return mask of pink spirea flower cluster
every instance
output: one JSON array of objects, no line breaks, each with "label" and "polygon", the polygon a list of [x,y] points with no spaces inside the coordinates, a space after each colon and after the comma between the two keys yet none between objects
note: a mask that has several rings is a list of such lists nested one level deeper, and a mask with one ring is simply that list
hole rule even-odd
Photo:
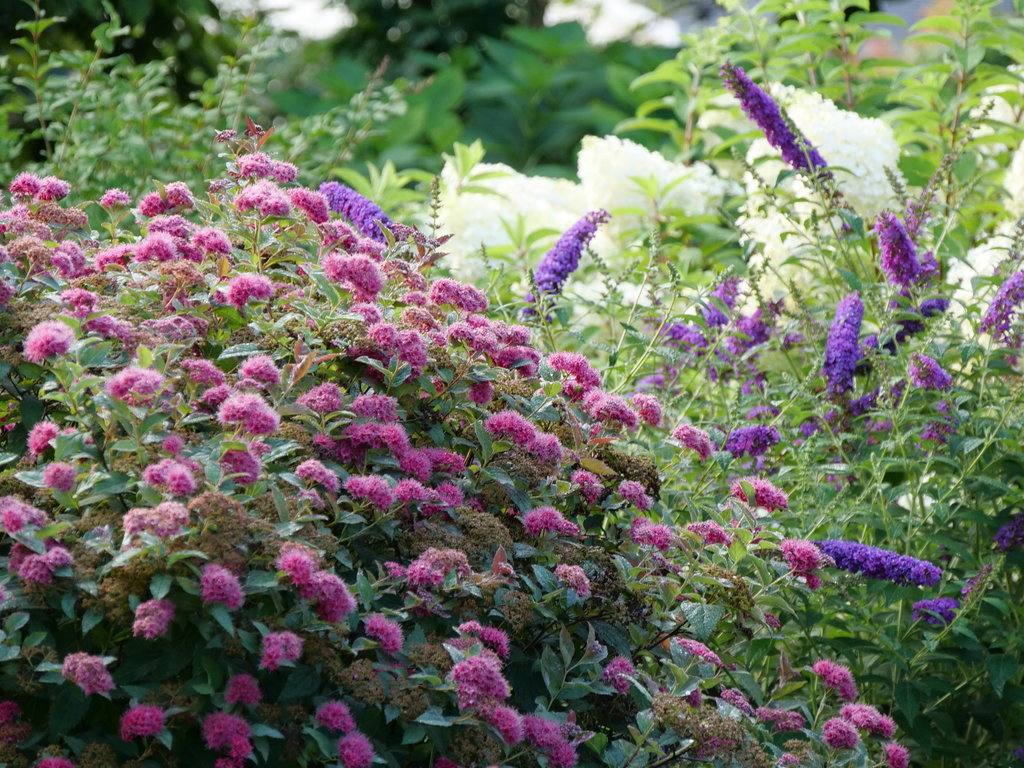
[{"label": "pink spirea flower cluster", "polygon": [[753,716],[755,712],[749,701],[743,693],[736,689],[725,689],[720,693],[720,698],[745,714],[749,716]]},{"label": "pink spirea flower cluster", "polygon": [[55,491],[66,493],[72,491],[75,486],[77,477],[77,470],[73,465],[63,462],[52,462],[45,467],[43,471],[42,479],[45,486]]},{"label": "pink spirea flower cluster", "polygon": [[374,475],[361,476],[353,475],[346,480],[344,485],[346,492],[356,499],[364,500],[382,512],[386,510],[396,501],[389,483],[383,477]]},{"label": "pink spirea flower cluster", "polygon": [[[508,635],[502,630],[491,627],[485,627],[476,621],[469,621],[461,624],[456,628],[460,635],[473,641],[479,641],[484,647],[503,659],[508,659],[510,652],[510,641]],[[470,642],[465,648],[470,647],[474,642]]]},{"label": "pink spirea flower cluster", "polygon": [[647,518],[637,517],[630,522],[630,537],[636,544],[652,546],[662,552],[667,551],[677,539],[669,527],[663,524],[653,522]]},{"label": "pink spirea flower cluster", "polygon": [[580,534],[579,527],[574,523],[565,519],[561,512],[550,506],[542,506],[527,512],[523,517],[522,521],[527,534],[535,537],[545,533],[557,535],[576,536]]},{"label": "pink spirea flower cluster", "polygon": [[244,599],[244,593],[239,579],[224,567],[214,564],[208,564],[203,568],[201,580],[201,598],[204,604],[222,604],[232,611],[238,610],[242,606]]},{"label": "pink spirea flower cluster", "polygon": [[166,378],[158,371],[149,368],[129,367],[112,376],[106,384],[106,391],[113,397],[134,406],[145,405],[152,402],[155,397],[165,390]]},{"label": "pink spirea flower cluster", "polygon": [[247,722],[240,717],[228,713],[218,712],[207,715],[204,719],[202,725],[202,731],[204,742],[208,748],[218,751],[229,751],[235,765],[240,767],[252,751],[252,747],[250,742],[251,728]]},{"label": "pink spirea flower cluster", "polygon": [[582,403],[584,410],[594,421],[601,422],[609,426],[632,430],[636,429],[639,425],[640,417],[629,405],[624,398],[609,394],[599,389],[592,389],[584,397]]},{"label": "pink spirea flower cluster", "polygon": [[535,715],[524,715],[523,720],[524,736],[530,744],[546,753],[548,765],[554,768],[571,768],[577,764],[578,758],[574,747],[563,733],[563,726],[557,722]]},{"label": "pink spirea flower cluster", "polygon": [[50,446],[50,442],[56,438],[59,433],[57,425],[53,421],[47,420],[39,422],[33,427],[28,436],[27,445],[30,453],[34,456],[41,456]]},{"label": "pink spirea flower cluster", "polygon": [[64,660],[62,666],[62,674],[65,679],[78,685],[87,696],[95,693],[103,694],[114,690],[115,684],[103,658],[85,653],[81,652],[68,655]]},{"label": "pink spirea flower cluster", "polygon": [[457,578],[467,578],[472,572],[466,554],[458,550],[429,548],[405,567],[391,562],[385,563],[391,577],[405,579],[410,586],[425,588],[437,588],[443,584],[448,573],[454,572]]},{"label": "pink spirea flower cluster", "polygon": [[446,278],[441,278],[432,283],[429,294],[429,301],[435,305],[447,305],[454,306],[466,312],[473,313],[485,312],[488,307],[488,301],[483,292],[471,286]]},{"label": "pink spirea flower cluster", "polygon": [[149,484],[174,496],[188,496],[195,492],[197,485],[192,469],[198,469],[198,465],[190,461],[181,461],[174,459],[165,459],[147,467],[143,472],[143,480]]},{"label": "pink spirea flower cluster", "polygon": [[563,391],[570,400],[577,401],[590,391],[601,386],[601,377],[584,355],[571,352],[555,352],[548,357],[547,364],[555,369],[568,374],[574,381],[563,383]]},{"label": "pink spirea flower cluster", "polygon": [[255,382],[261,385],[273,386],[280,383],[281,373],[272,359],[266,355],[256,355],[245,360],[238,368],[243,381]]},{"label": "pink spirea flower cluster", "polygon": [[498,657],[492,653],[485,652],[465,659],[454,666],[448,676],[455,685],[459,708],[464,711],[476,709],[483,709],[498,704],[508,698],[511,693],[509,686],[503,675]]},{"label": "pink spirea flower cluster", "polygon": [[574,471],[571,476],[571,482],[579,486],[579,492],[583,497],[587,504],[594,505],[604,491],[603,484],[599,477],[593,473],[582,469]]},{"label": "pink spirea flower cluster", "polygon": [[317,483],[330,493],[337,493],[340,488],[340,480],[336,475],[320,462],[314,459],[310,459],[301,463],[296,467],[295,472],[296,476]]},{"label": "pink spirea flower cluster", "polygon": [[132,635],[150,640],[165,635],[175,615],[174,605],[170,601],[162,599],[153,599],[139,604],[135,610]]},{"label": "pink spirea flower cluster", "polygon": [[346,733],[355,729],[356,724],[347,705],[340,701],[328,701],[321,705],[317,710],[315,718],[320,725],[337,732]]},{"label": "pink spirea flower cluster", "polygon": [[338,743],[338,752],[339,758],[345,768],[371,768],[375,755],[372,745],[367,737],[359,731],[352,731],[340,739]]},{"label": "pink spirea flower cluster", "polygon": [[814,663],[811,670],[821,678],[826,687],[836,691],[841,699],[848,701],[854,701],[857,697],[857,688],[852,674],[848,667],[826,659],[821,659]]},{"label": "pink spirea flower cluster", "polygon": [[896,727],[895,723],[891,717],[881,714],[874,706],[863,704],[846,704],[840,710],[840,717],[849,722],[857,728],[879,737],[887,739],[891,739],[895,733]]},{"label": "pink spirea flower cluster", "polygon": [[358,255],[352,256],[332,251],[322,259],[322,266],[327,277],[334,282],[338,283],[352,294],[353,300],[357,302],[374,302],[386,283],[376,262],[365,256]]},{"label": "pink spirea flower cluster", "polygon": [[393,398],[386,395],[364,394],[357,397],[352,403],[351,408],[356,415],[382,424],[398,423],[397,401]]},{"label": "pink spirea flower cluster", "polygon": [[165,713],[161,708],[147,705],[138,705],[130,708],[121,718],[120,735],[122,740],[129,741],[138,737],[150,737],[158,735],[164,728]]},{"label": "pink spirea flower cluster", "polygon": [[240,674],[232,677],[228,681],[225,698],[230,703],[238,703],[249,707],[258,705],[263,698],[257,681],[253,676],[246,674]]},{"label": "pink spirea flower cluster", "polygon": [[672,436],[677,440],[686,448],[695,452],[702,461],[706,461],[714,451],[715,447],[708,433],[692,425],[683,425],[678,427],[673,431]]},{"label": "pink spirea flower cluster", "polygon": [[907,748],[895,742],[885,744],[885,751],[888,768],[908,768],[910,755]]},{"label": "pink spirea flower cluster", "polygon": [[687,525],[686,530],[696,533],[702,537],[706,545],[713,544],[730,544],[732,540],[730,536],[720,524],[714,521],[698,521]]},{"label": "pink spirea flower cluster", "polygon": [[320,415],[324,415],[341,410],[343,403],[341,390],[335,384],[325,383],[312,388],[297,399],[298,403],[306,406]]},{"label": "pink spirea flower cluster", "polygon": [[591,584],[582,567],[560,563],[555,567],[555,577],[560,581],[575,591],[580,598],[587,598],[591,593]]},{"label": "pink spirea flower cluster", "polygon": [[754,494],[754,506],[761,507],[771,510],[781,510],[788,509],[788,496],[768,480],[756,477],[746,477],[732,483],[730,490],[731,495],[746,503],[750,504],[743,486],[744,482],[753,488]]},{"label": "pink spirea flower cluster", "polygon": [[255,210],[262,216],[285,217],[291,212],[291,204],[288,195],[275,183],[265,179],[256,182],[244,188],[235,198],[235,204],[239,211],[243,212]]},{"label": "pink spirea flower cluster", "polygon": [[813,542],[803,540],[785,539],[779,545],[784,558],[792,570],[794,577],[801,577],[805,579],[809,588],[813,590],[820,588],[821,580],[815,571],[827,562],[825,557]]},{"label": "pink spirea flower cluster", "polygon": [[625,480],[619,485],[618,490],[620,496],[641,511],[646,511],[650,509],[653,503],[652,499],[648,496],[643,485],[637,481],[629,480]]},{"label": "pink spirea flower cluster", "polygon": [[637,393],[632,396],[632,403],[633,407],[644,421],[648,424],[655,427],[660,425],[662,418],[662,408],[660,403],[655,396],[643,393]]},{"label": "pink spirea flower cluster", "polygon": [[612,686],[618,693],[623,694],[629,691],[630,681],[626,678],[635,677],[636,671],[630,659],[625,656],[618,656],[610,661],[605,667],[602,673],[602,681]]},{"label": "pink spirea flower cluster", "polygon": [[254,435],[270,435],[280,427],[280,416],[257,394],[237,394],[224,401],[218,410],[218,419],[223,426],[239,426],[248,433]]},{"label": "pink spirea flower cluster", "polygon": [[402,650],[404,643],[404,635],[401,625],[381,614],[372,614],[364,620],[366,635],[377,640],[382,650],[393,655],[398,653]]},{"label": "pink spirea flower cluster", "polygon": [[303,644],[302,638],[291,632],[285,631],[283,632],[269,633],[263,637],[260,669],[277,670],[282,664],[289,664],[295,661],[300,657]]},{"label": "pink spirea flower cluster", "polygon": [[274,287],[272,281],[265,276],[251,273],[244,273],[235,277],[228,281],[226,291],[226,301],[237,308],[243,308],[250,300],[265,301],[274,295]]},{"label": "pink spirea flower cluster", "polygon": [[822,730],[822,736],[825,743],[833,749],[853,749],[860,741],[860,737],[856,729],[848,722],[840,718],[832,718],[824,723]]},{"label": "pink spirea flower cluster", "polygon": [[513,708],[505,705],[499,705],[491,708],[483,713],[484,719],[498,731],[503,741],[509,745],[516,745],[524,739],[524,732],[522,715]]},{"label": "pink spirea flower cluster", "polygon": [[45,554],[34,554],[20,543],[12,547],[8,565],[8,569],[19,577],[24,582],[44,586],[52,584],[55,572],[63,568],[73,565],[74,560],[68,549],[51,541],[47,543],[47,550]]},{"label": "pink spirea flower cluster", "polygon": [[45,321],[38,324],[31,329],[25,339],[23,349],[24,357],[31,362],[40,363],[47,358],[66,354],[69,350],[75,339],[74,331],[65,323],[58,321]]}]

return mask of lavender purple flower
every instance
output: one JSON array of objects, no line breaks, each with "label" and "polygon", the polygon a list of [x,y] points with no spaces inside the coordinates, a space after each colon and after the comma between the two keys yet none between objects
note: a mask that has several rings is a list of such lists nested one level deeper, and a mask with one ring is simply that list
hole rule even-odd
[{"label": "lavender purple flower", "polygon": [[376,203],[364,197],[353,189],[334,181],[321,183],[320,191],[327,199],[332,211],[339,213],[359,230],[363,236],[383,244],[387,242],[377,223],[379,222],[389,229],[395,224]]},{"label": "lavender purple flower", "polygon": [[858,340],[864,309],[858,292],[855,291],[842,299],[838,304],[826,343],[824,369],[830,396],[836,397],[852,389],[855,370],[862,356]]},{"label": "lavender purple flower", "polygon": [[890,282],[905,288],[917,282],[922,277],[923,268],[918,259],[915,248],[904,226],[892,212],[884,211],[879,214],[875,224],[875,230],[878,236],[881,253],[881,266]]},{"label": "lavender purple flower", "polygon": [[916,353],[911,358],[909,371],[911,380],[914,385],[926,390],[946,390],[952,383],[952,376],[940,366],[936,360],[922,354]]},{"label": "lavender purple flower", "polygon": [[938,598],[921,600],[914,603],[912,617],[914,621],[922,620],[930,624],[939,624],[948,625],[955,619],[956,611],[959,607],[959,601],[955,598],[942,597]]},{"label": "lavender purple flower", "polygon": [[746,453],[753,457],[763,456],[768,449],[780,442],[780,435],[776,427],[768,425],[754,425],[735,429],[728,435],[724,449],[732,453],[734,457],[738,458]]},{"label": "lavender purple flower", "polygon": [[1009,277],[1003,284],[986,312],[981,325],[981,330],[991,334],[994,338],[1010,347],[1020,348],[1021,344],[1020,334],[1011,332],[1011,326],[1014,314],[1024,300],[1024,271],[1018,271]]},{"label": "lavender purple flower", "polygon": [[821,551],[833,559],[837,568],[871,578],[887,580],[902,585],[934,586],[939,580],[942,574],[941,569],[931,563],[908,556],[856,542],[837,540],[815,541]]},{"label": "lavender purple flower", "polygon": [[729,62],[721,66],[720,75],[728,88],[740,102],[741,107],[747,116],[757,124],[764,134],[770,145],[779,150],[785,162],[794,169],[803,170],[825,168],[827,164],[818,151],[811,146],[803,137],[796,134],[782,116],[780,109],[771,97],[748,77],[742,68]]},{"label": "lavender purple flower", "polygon": [[[534,277],[539,290],[549,294],[558,294],[569,275],[577,269],[582,251],[590,242],[596,233],[598,226],[610,220],[610,214],[602,208],[587,214],[565,232],[543,258],[535,270]],[[536,300],[531,292],[525,300],[531,303]]]},{"label": "lavender purple flower", "polygon": [[996,548],[1003,552],[1008,552],[1012,550],[1024,547],[1024,514],[1017,514],[1012,518],[1010,523],[1000,528],[995,537]]},{"label": "lavender purple flower", "polygon": [[[739,291],[740,280],[737,276],[729,276],[711,292],[710,297],[719,299],[729,310],[734,310]],[[709,303],[703,312],[706,323],[712,327],[728,325],[729,319],[725,313],[714,304]]]}]

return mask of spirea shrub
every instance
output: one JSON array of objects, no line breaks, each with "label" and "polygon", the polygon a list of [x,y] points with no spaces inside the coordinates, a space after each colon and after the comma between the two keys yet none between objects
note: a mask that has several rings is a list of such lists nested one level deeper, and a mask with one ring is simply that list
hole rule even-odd
[{"label": "spirea shrub", "polygon": [[[825,646],[802,658],[783,655],[778,613],[817,585],[817,571],[839,561],[811,541],[786,539],[767,515],[788,508],[787,494],[753,467],[780,439],[773,427],[738,428],[727,436],[669,422],[651,394],[628,399],[604,389],[603,377],[583,355],[539,349],[515,309],[494,308],[479,289],[432,274],[444,239],[390,220],[373,203],[331,181],[318,192],[293,184],[294,174],[259,149],[265,136],[252,125],[244,138],[222,133],[225,172],[204,189],[158,185],[133,209],[111,192],[98,202],[76,201],[68,185],[24,175],[10,182],[0,220],[4,295],[2,357],[5,468],[0,479],[3,585],[0,645],[0,761],[10,766],[243,765],[627,766],[696,759],[721,765],[878,764],[902,746]],[[734,486],[703,485],[676,509],[661,476],[668,465],[702,475],[733,462],[745,472]],[[675,452],[664,466],[637,447],[644,429]]]}]

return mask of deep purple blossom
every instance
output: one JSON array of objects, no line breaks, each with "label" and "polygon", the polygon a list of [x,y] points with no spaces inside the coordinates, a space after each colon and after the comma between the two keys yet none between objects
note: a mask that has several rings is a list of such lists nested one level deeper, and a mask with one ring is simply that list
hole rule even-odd
[{"label": "deep purple blossom", "polygon": [[856,542],[837,540],[815,541],[821,551],[833,559],[837,568],[872,578],[887,580],[902,585],[934,586],[941,578],[942,570],[931,563],[908,556]]},{"label": "deep purple blossom", "polygon": [[912,617],[914,621],[923,620],[927,623],[948,625],[955,619],[956,611],[959,607],[959,601],[955,598],[941,597],[939,598],[921,600],[914,603]]},{"label": "deep purple blossom", "polygon": [[989,333],[997,340],[1010,347],[1020,348],[1021,344],[1020,334],[1012,332],[1011,328],[1015,314],[1024,300],[1024,271],[1018,271],[1009,277],[1000,288],[985,314],[982,321],[981,330]]},{"label": "deep purple blossom", "polygon": [[878,236],[881,255],[881,266],[890,282],[905,288],[917,282],[923,275],[924,270],[917,256],[913,243],[903,225],[895,215],[887,210],[879,214],[875,224],[875,230]]},{"label": "deep purple blossom", "polygon": [[754,425],[737,428],[728,435],[725,445],[725,450],[733,454],[737,458],[745,454],[755,457],[764,455],[768,449],[780,442],[780,435],[776,427],[768,425]]},{"label": "deep purple blossom", "polygon": [[1003,552],[1007,552],[1024,547],[1024,514],[1017,514],[1011,519],[1010,523],[1000,528],[995,537],[996,548]]},{"label": "deep purple blossom", "polygon": [[909,369],[910,378],[914,385],[926,390],[946,390],[952,383],[952,376],[941,367],[936,360],[916,352],[912,357]]},{"label": "deep purple blossom", "polygon": [[[543,258],[536,268],[534,275],[538,289],[544,293],[557,294],[561,292],[563,284],[570,274],[577,269],[582,251],[590,242],[596,233],[597,227],[610,219],[610,214],[601,209],[586,214],[565,232]],[[527,302],[533,302],[535,299],[532,293],[526,296]]]},{"label": "deep purple blossom", "polygon": [[720,74],[726,85],[738,100],[745,114],[759,126],[770,145],[780,151],[785,162],[794,169],[807,170],[814,168],[825,168],[827,164],[819,152],[810,145],[804,138],[797,135],[783,117],[778,106],[771,97],[748,77],[742,68],[729,62],[721,66]]},{"label": "deep purple blossom", "polygon": [[[710,297],[718,299],[729,311],[735,308],[740,286],[740,279],[735,276],[729,276],[711,292]],[[725,326],[729,321],[727,315],[715,304],[708,302],[708,306],[702,310],[706,322],[710,327]]]},{"label": "deep purple blossom", "polygon": [[383,244],[387,242],[377,222],[390,230],[394,223],[377,204],[361,195],[352,188],[333,181],[322,183],[319,191],[326,197],[332,211],[339,213],[356,227],[365,237]]},{"label": "deep purple blossom", "polygon": [[826,343],[824,369],[830,396],[838,396],[852,389],[855,370],[862,356],[858,340],[864,309],[859,293],[855,291],[838,302]]}]

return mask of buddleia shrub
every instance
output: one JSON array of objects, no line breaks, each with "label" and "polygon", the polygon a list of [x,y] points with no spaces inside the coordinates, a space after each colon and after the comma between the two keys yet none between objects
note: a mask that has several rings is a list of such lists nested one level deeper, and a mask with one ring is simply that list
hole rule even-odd
[{"label": "buddleia shrub", "polygon": [[[224,172],[201,189],[175,181],[135,199],[117,188],[77,204],[69,181],[23,173],[10,180],[0,221],[3,244],[3,443],[0,509],[4,579],[0,644],[0,760],[11,766],[276,765],[635,766],[687,759],[748,766],[824,764],[907,766],[892,720],[861,698],[854,675],[824,647],[800,659],[785,653],[779,614],[800,605],[828,561],[811,542],[783,537],[767,515],[787,508],[786,493],[762,478],[673,489],[663,478],[703,475],[761,454],[770,432],[737,432],[724,444],[694,425],[668,423],[655,397],[613,395],[581,354],[539,349],[516,316],[471,286],[431,275],[444,241],[392,220],[375,204],[333,180],[317,191],[296,185],[297,168],[262,151],[266,135],[251,125],[245,136],[223,131]],[[640,449],[645,433],[674,448],[666,464]],[[107,221],[92,229],[87,210]]]}]

